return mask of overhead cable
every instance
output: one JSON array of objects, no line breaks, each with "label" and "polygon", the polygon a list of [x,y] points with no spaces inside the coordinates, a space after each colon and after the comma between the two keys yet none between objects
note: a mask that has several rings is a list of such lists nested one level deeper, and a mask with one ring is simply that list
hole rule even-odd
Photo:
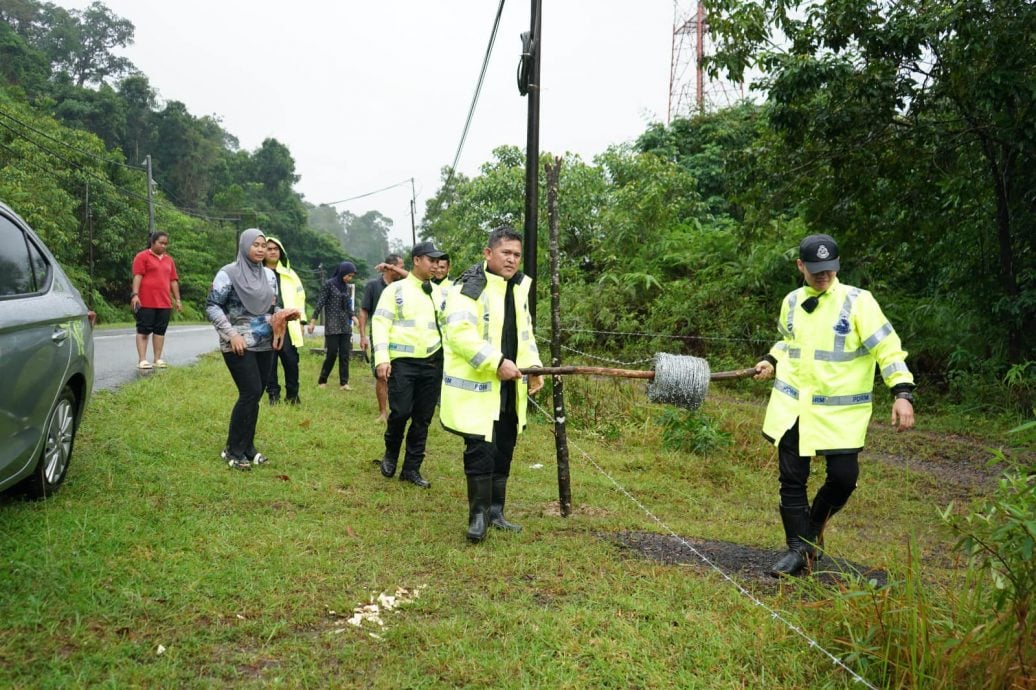
[{"label": "overhead cable", "polygon": [[323,204],[329,206],[356,200],[367,197],[398,187],[411,183],[411,178],[409,178],[400,182],[375,190],[347,198],[331,202],[327,202]]},{"label": "overhead cable", "polygon": [[[96,175],[92,171],[39,143],[4,122],[0,121],[0,126],[10,131],[17,137],[32,145],[41,151],[50,155],[65,163],[71,168],[98,182],[108,185],[125,196],[145,202],[149,201],[147,196],[122,187],[116,184],[110,179]],[[182,209],[172,204],[158,200],[153,202],[155,206],[173,210],[188,216],[209,221],[237,221],[241,218],[211,216],[186,209]],[[14,149],[5,145],[6,150],[16,153]],[[18,153],[19,158],[32,162]]]},{"label": "overhead cable", "polygon": [[496,38],[505,0],[500,0],[479,76],[464,127],[449,174],[442,188],[443,192],[447,190],[454,176],[469,130],[478,101]]},{"label": "overhead cable", "polygon": [[102,156],[77,147],[50,135],[24,122],[3,110],[0,110],[0,116],[4,117],[33,132],[47,139],[66,147],[79,153],[105,163],[121,166],[136,171],[144,171],[145,168]]}]

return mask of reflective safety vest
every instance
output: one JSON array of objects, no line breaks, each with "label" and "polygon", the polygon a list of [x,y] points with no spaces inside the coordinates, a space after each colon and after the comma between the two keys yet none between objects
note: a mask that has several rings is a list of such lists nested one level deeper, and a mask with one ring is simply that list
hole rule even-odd
[{"label": "reflective safety vest", "polygon": [[288,331],[292,344],[297,348],[304,347],[304,338],[302,324],[307,321],[306,300],[306,294],[302,281],[296,273],[290,266],[287,255],[280,240],[271,236],[267,236],[267,241],[272,240],[280,246],[282,255],[280,260],[274,270],[279,278],[280,294],[284,308],[298,308],[301,313],[300,319],[287,322]]},{"label": "reflective safety vest", "polygon": [[[424,283],[411,273],[405,278],[395,280],[383,290],[372,318],[372,339],[375,366],[399,358],[427,358],[441,349],[441,339],[437,322],[437,309],[434,286],[429,282]],[[426,293],[425,284],[430,289]]]},{"label": "reflective safety vest", "polygon": [[440,328],[443,324],[443,316],[446,306],[446,298],[449,293],[450,288],[456,283],[447,277],[437,284],[433,282],[432,284],[435,289],[435,293],[439,318],[440,322]]},{"label": "reflective safety vest", "polygon": [[[907,356],[896,333],[870,292],[840,283],[836,278],[824,294],[805,286],[788,294],[783,301],[778,326],[783,337],[769,352],[777,361],[775,376],[763,427],[763,434],[776,445],[787,430],[799,419],[799,455],[806,457],[859,451],[864,446],[867,428],[871,416],[875,362],[887,387],[914,381],[905,361]],[[818,297],[818,303],[812,313],[806,313],[801,304],[810,297]]]},{"label": "reflective safety vest", "polygon": [[[503,358],[501,347],[504,322],[507,281],[487,271],[484,263],[468,270],[449,290],[444,315],[444,369],[440,408],[440,421],[447,430],[464,436],[481,437],[488,441],[493,439],[493,425],[501,415],[501,383],[496,372]],[[532,321],[529,310],[529,296],[533,280],[519,273],[513,292],[518,343],[516,363],[519,368],[542,366],[534,337]],[[528,397],[528,376],[515,382],[518,432],[522,432],[526,425],[526,409]]]}]

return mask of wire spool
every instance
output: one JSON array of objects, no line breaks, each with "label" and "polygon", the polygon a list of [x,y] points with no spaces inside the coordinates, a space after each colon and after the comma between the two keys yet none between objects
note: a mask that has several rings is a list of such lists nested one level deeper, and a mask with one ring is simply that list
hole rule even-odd
[{"label": "wire spool", "polygon": [[652,402],[677,405],[693,411],[701,407],[707,395],[711,372],[708,362],[701,358],[691,356],[656,353],[653,364],[654,377],[647,390],[648,399]]}]

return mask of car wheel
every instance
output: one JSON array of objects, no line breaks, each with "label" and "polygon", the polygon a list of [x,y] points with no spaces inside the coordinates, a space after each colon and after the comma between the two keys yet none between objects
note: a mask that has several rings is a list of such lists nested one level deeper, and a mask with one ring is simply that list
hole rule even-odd
[{"label": "car wheel", "polygon": [[69,386],[65,386],[51,411],[45,428],[44,445],[41,456],[33,473],[26,481],[26,492],[31,498],[42,499],[56,492],[60,487],[66,476],[73,449],[77,425],[77,402],[75,394]]}]

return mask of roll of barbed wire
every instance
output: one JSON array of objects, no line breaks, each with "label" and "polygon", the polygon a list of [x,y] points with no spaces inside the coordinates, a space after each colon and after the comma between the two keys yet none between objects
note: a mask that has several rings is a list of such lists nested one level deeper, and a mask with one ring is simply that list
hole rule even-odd
[{"label": "roll of barbed wire", "polygon": [[647,390],[648,399],[652,402],[678,405],[693,411],[702,405],[707,395],[711,372],[707,361],[698,357],[657,353],[653,362],[654,377]]},{"label": "roll of barbed wire", "polygon": [[712,372],[706,360],[692,356],[657,353],[654,357],[653,369],[648,371],[585,366],[567,366],[522,368],[521,373],[532,376],[553,375],[557,376],[574,374],[643,379],[649,380],[648,397],[651,402],[679,405],[693,411],[701,406],[707,394],[710,380],[728,380],[746,378],[756,374],[754,367],[730,371]]}]

